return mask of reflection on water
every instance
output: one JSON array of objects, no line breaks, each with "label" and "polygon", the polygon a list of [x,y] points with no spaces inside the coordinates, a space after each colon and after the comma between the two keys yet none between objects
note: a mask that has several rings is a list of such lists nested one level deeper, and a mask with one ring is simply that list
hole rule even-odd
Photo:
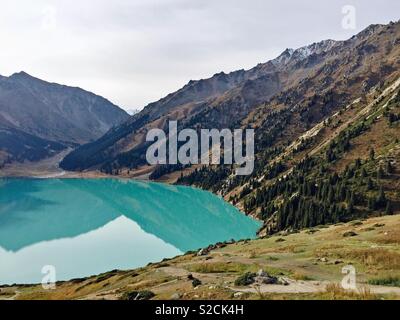
[{"label": "reflection on water", "polygon": [[54,265],[57,269],[57,280],[62,280],[95,274],[115,269],[127,269],[137,267],[220,241],[253,237],[260,224],[238,212],[235,208],[210,193],[191,188],[113,179],[57,179],[45,180],[23,179],[2,179],[0,183],[0,283],[24,283],[41,281],[41,268],[45,265]]}]

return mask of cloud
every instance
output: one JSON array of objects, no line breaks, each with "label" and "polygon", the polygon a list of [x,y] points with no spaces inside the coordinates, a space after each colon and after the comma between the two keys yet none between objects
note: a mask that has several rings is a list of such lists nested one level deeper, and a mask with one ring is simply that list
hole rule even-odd
[{"label": "cloud", "polygon": [[[309,0],[247,0],[201,0],[88,0],[82,1],[50,0],[0,0],[0,39],[2,46],[0,53],[0,74],[6,75],[22,70],[47,80],[81,87],[99,94],[128,109],[140,108],[183,86],[188,80],[208,77],[220,71],[227,72],[243,68],[248,68],[272,58],[288,47],[297,47],[327,38],[344,39],[372,23],[385,23],[400,18],[395,14],[400,12],[399,0],[367,1],[333,0],[328,2]],[[343,16],[342,8],[346,5],[353,5],[357,11],[357,30],[342,29]]]},{"label": "cloud", "polygon": [[57,24],[57,9],[53,6],[47,6],[42,9],[42,17],[41,28],[44,30],[51,30],[56,28]]}]

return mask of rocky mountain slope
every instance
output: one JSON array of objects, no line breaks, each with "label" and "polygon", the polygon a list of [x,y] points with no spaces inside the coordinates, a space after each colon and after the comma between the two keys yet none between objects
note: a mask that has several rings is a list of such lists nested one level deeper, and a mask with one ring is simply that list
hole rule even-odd
[{"label": "rocky mountain slope", "polygon": [[355,37],[336,46],[326,56],[323,62],[315,68],[302,80],[253,110],[241,124],[255,128],[257,153],[254,174],[246,177],[236,177],[230,168],[224,167],[201,168],[179,179],[179,183],[191,184],[217,192],[246,212],[265,221],[261,234],[269,234],[284,230],[294,231],[303,228],[349,220],[361,217],[398,213],[400,208],[399,144],[400,130],[399,124],[400,92],[400,23],[384,26],[372,26]]},{"label": "rocky mountain slope", "polygon": [[399,160],[399,132],[400,22],[384,25],[373,25],[346,41],[325,41],[295,50],[288,49],[277,58],[250,70],[217,75],[207,80],[192,82],[177,92],[149,106],[145,110],[93,143],[81,147],[64,159],[62,166],[67,169],[81,170],[98,168],[104,172],[114,174],[125,174],[143,164],[147,146],[144,141],[147,130],[156,127],[166,129],[168,119],[177,119],[181,128],[254,128],[256,133],[256,160],[253,174],[245,177],[235,176],[233,168],[227,166],[191,167],[181,171],[181,166],[163,166],[154,168],[153,179],[173,177],[178,183],[194,185],[218,193],[247,213],[266,221],[261,234],[266,234],[350,220],[365,216],[397,213],[400,207],[398,164]]},{"label": "rocky mountain slope", "polygon": [[[296,50],[286,50],[278,58],[255,67],[247,71],[241,70],[227,74],[219,73],[208,79],[196,81],[191,81],[181,89],[156,102],[149,105],[141,112],[135,115],[125,123],[109,132],[97,141],[81,147],[66,157],[62,164],[63,168],[70,170],[83,170],[93,168],[99,168],[109,172],[111,168],[134,168],[145,163],[144,152],[146,148],[145,137],[148,130],[152,128],[158,128],[167,129],[167,120],[180,120],[180,127],[207,128],[222,128],[239,126],[240,122],[254,107],[267,100],[287,86],[295,79],[304,77],[308,71],[318,60],[317,56],[323,55],[338,44],[333,41],[324,41]],[[306,60],[310,61],[307,63],[300,63]]]},{"label": "rocky mountain slope", "polygon": [[21,71],[9,77],[0,77],[0,161],[22,161],[26,160],[35,161],[56,153],[67,146],[80,145],[96,139],[105,133],[112,127],[118,125],[129,117],[127,113],[104,98],[78,88],[69,87],[44,81],[33,77]]}]

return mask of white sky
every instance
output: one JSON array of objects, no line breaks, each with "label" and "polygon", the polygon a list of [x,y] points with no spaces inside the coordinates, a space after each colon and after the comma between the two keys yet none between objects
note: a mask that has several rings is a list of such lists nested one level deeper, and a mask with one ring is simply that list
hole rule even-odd
[{"label": "white sky", "polygon": [[[325,39],[346,39],[372,23],[387,23],[392,20],[397,21],[400,17],[400,0],[394,0],[273,0],[76,0],[0,0],[0,74],[6,76],[22,70],[45,80],[80,87],[103,96],[125,109],[138,109],[178,89],[192,79],[207,78],[220,71],[228,72],[243,68],[247,69],[277,56],[287,47],[294,48]],[[346,5],[353,5],[356,9],[356,29],[343,29],[342,24],[342,8]]]}]

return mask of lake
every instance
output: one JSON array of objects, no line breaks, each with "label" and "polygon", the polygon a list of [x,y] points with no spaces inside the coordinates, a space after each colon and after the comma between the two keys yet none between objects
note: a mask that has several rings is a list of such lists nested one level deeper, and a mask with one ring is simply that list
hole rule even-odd
[{"label": "lake", "polygon": [[115,179],[0,179],[0,284],[27,283],[40,283],[43,277],[42,270],[43,266],[55,266],[57,281],[89,276],[117,269],[123,270],[136,268],[212,244],[232,239],[236,240],[254,238],[261,224],[239,212],[236,208],[211,193],[188,187]]}]

